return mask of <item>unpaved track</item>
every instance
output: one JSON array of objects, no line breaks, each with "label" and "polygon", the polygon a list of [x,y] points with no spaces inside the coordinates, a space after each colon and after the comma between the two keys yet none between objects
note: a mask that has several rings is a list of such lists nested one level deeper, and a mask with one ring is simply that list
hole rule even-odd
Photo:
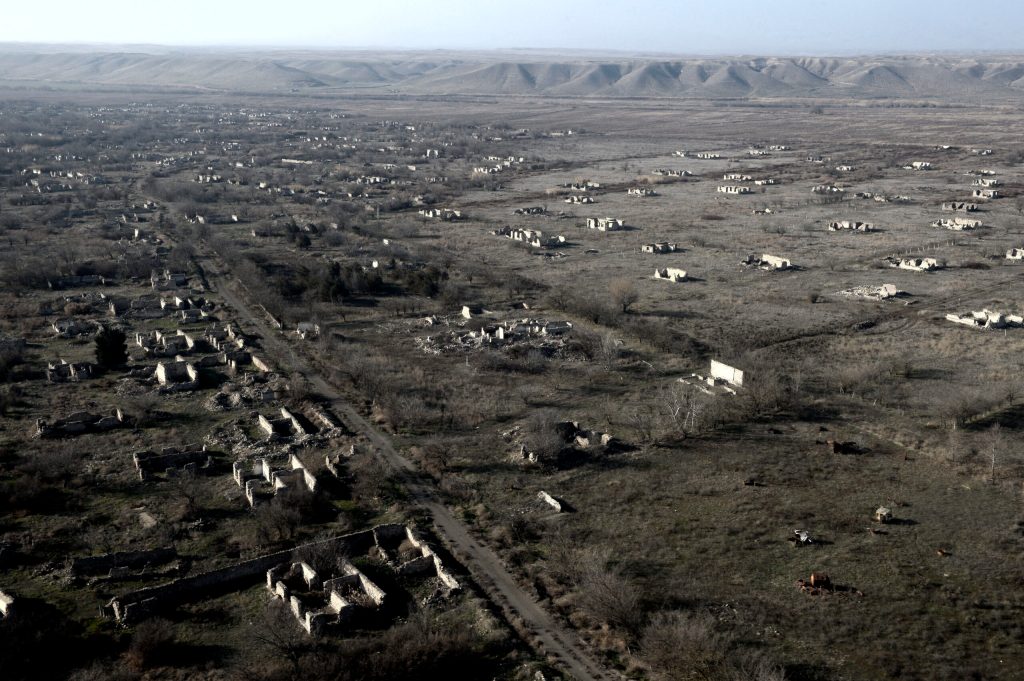
[{"label": "unpaved track", "polygon": [[398,475],[412,500],[431,514],[438,533],[451,546],[452,550],[463,562],[475,581],[493,601],[520,619],[535,637],[540,652],[552,658],[563,671],[579,681],[617,679],[621,677],[599,666],[575,634],[564,629],[518,584],[495,553],[472,537],[468,529],[435,495],[432,484],[419,475],[414,464],[395,449],[390,439],[375,428],[301,357],[279,332],[271,328],[265,316],[255,311],[212,259],[206,258],[202,263],[207,282],[238,315],[239,319],[259,330],[265,348],[278,364],[292,372],[304,375],[316,392],[331,400],[331,407],[349,427],[367,438],[376,448],[382,458]]}]

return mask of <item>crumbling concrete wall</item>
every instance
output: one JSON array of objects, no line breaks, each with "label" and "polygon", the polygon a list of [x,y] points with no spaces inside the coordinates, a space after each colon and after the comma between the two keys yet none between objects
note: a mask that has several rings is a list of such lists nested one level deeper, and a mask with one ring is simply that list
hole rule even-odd
[{"label": "crumbling concrete wall", "polygon": [[685,281],[687,278],[687,274],[686,270],[675,268],[660,268],[655,270],[653,278],[661,280],[671,281],[676,283]]},{"label": "crumbling concrete wall", "polygon": [[739,387],[743,386],[744,376],[744,372],[716,360],[711,360],[710,369],[710,374],[712,378],[722,380],[731,385]]}]

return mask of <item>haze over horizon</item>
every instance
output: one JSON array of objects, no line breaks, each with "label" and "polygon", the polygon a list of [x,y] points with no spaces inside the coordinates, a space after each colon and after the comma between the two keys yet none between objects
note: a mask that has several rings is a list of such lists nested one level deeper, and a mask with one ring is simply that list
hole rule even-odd
[{"label": "haze over horizon", "polygon": [[206,47],[284,49],[525,50],[656,53],[682,55],[839,55],[926,52],[1010,52],[1024,49],[1020,28],[1024,23],[1024,4],[1003,0],[986,3],[983,12],[972,12],[972,5],[961,0],[905,1],[865,0],[852,5],[781,0],[769,4],[746,0],[725,4],[698,2],[596,0],[588,5],[556,5],[538,0],[524,0],[513,6],[491,0],[470,5],[454,0],[437,0],[427,3],[404,0],[384,0],[368,5],[312,0],[296,11],[285,12],[278,6],[229,0],[213,3],[188,0],[156,6],[121,0],[101,0],[89,4],[56,0],[48,4],[45,21],[40,20],[38,7],[20,3],[5,9],[6,19],[0,27],[0,43],[56,45]]}]

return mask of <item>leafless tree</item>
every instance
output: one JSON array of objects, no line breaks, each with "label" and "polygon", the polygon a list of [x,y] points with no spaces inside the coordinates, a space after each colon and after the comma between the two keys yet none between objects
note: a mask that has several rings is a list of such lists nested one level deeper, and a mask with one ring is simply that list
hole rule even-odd
[{"label": "leafless tree", "polygon": [[639,299],[639,294],[634,281],[626,278],[619,278],[612,280],[609,284],[609,293],[612,304],[617,308],[621,309],[623,314],[628,313],[630,307],[636,303]]}]

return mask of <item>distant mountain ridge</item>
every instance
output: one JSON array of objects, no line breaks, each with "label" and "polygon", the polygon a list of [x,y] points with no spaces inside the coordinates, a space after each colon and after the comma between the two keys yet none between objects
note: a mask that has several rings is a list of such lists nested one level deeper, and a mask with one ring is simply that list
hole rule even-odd
[{"label": "distant mountain ridge", "polygon": [[192,88],[230,92],[271,92],[322,89],[373,91],[422,95],[526,95],[592,97],[743,98],[809,97],[822,98],[910,98],[970,102],[989,100],[1019,100],[1024,94],[1024,57],[981,56],[977,57],[911,56],[820,58],[629,58],[533,57],[521,54],[399,53],[235,53],[228,51],[192,52],[38,52],[0,49],[0,81],[11,83],[78,83],[87,85]]}]

